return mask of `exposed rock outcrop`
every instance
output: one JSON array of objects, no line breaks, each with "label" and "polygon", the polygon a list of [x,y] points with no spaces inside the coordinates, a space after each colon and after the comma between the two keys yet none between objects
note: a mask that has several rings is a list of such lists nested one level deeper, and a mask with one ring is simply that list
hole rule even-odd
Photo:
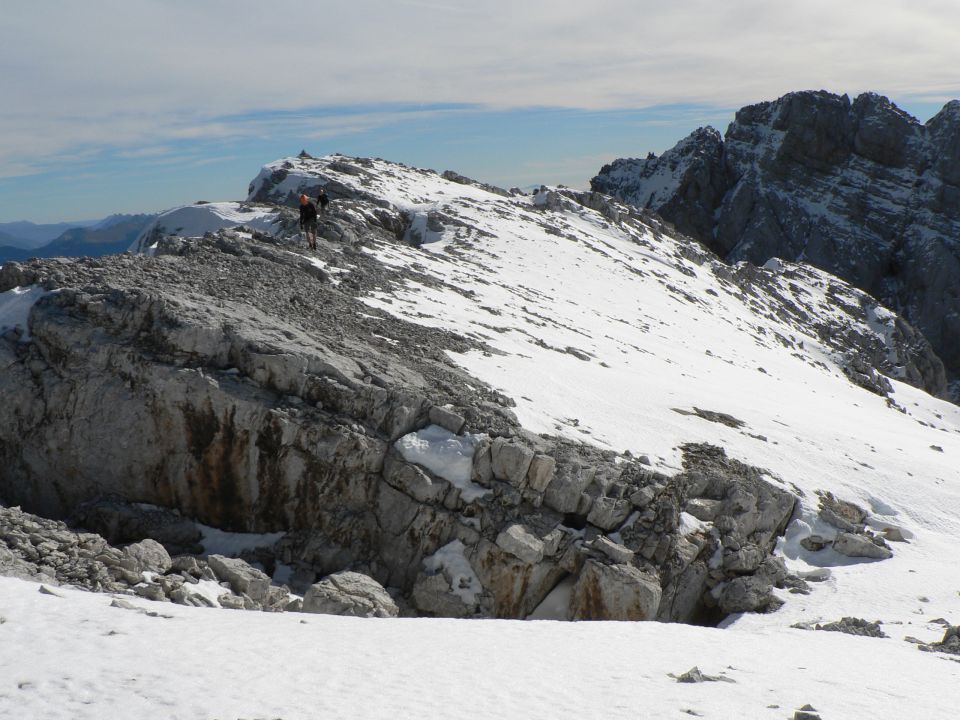
[{"label": "exposed rock outcrop", "polygon": [[[640,160],[618,160],[604,167],[591,183],[592,189],[656,212],[731,262],[746,260],[761,266],[773,257],[810,263],[852,283],[898,311],[926,337],[954,380],[960,373],[960,300],[954,290],[960,280],[960,162],[960,102],[952,101],[924,125],[879,95],[867,93],[851,99],[821,91],[791,93],[777,100],[739,109],[723,138],[712,128],[700,128],[663,155]],[[946,393],[945,377],[935,360],[929,359],[920,385],[938,396]],[[924,341],[916,331],[903,327],[907,343]]]},{"label": "exposed rock outcrop", "polygon": [[[38,294],[25,325],[0,335],[0,392],[12,402],[0,418],[0,495],[29,509],[54,517],[73,516],[122,543],[156,540],[175,556],[197,543],[197,521],[223,530],[284,533],[275,547],[238,559],[173,557],[170,571],[137,585],[144,596],[200,604],[212,602],[187,577],[226,583],[220,606],[279,609],[290,600],[269,581],[281,564],[298,592],[342,571],[363,573],[414,613],[456,617],[527,617],[547,603],[565,619],[610,618],[715,623],[727,613],[774,610],[782,601],[774,589],[800,586],[772,554],[798,499],[771,473],[728,457],[722,448],[706,444],[677,445],[684,467],[667,472],[652,468],[650,459],[524,429],[511,409],[514,401],[457,366],[451,356],[496,352],[480,332],[453,332],[396,318],[369,300],[410,284],[452,293],[436,273],[388,260],[444,227],[457,237],[486,239],[490,225],[455,218],[452,210],[401,209],[385,198],[424,177],[451,193],[463,183],[386,163],[339,157],[292,158],[267,167],[250,189],[272,218],[271,232],[233,224],[190,238],[159,232],[149,237],[151,254],[7,264],[0,272],[0,291],[31,286]],[[777,333],[752,327],[751,341],[800,353],[804,336],[841,356],[849,352],[919,371],[921,352],[897,340],[896,318],[841,282],[809,268],[726,267],[694,243],[671,244],[663,263],[676,263],[686,278],[696,267],[745,309],[777,320]],[[595,193],[545,189],[531,202],[468,184],[469,204],[490,203],[489,216],[534,222],[577,240],[566,217],[616,224],[640,246],[665,231],[660,221]],[[317,252],[304,257],[285,202],[322,186],[334,197]],[[694,420],[765,441],[736,416],[694,406]],[[596,361],[589,353],[565,344],[555,350],[577,364]],[[671,283],[663,292],[693,306],[704,300]],[[455,259],[464,250],[451,243],[440,252]],[[638,267],[631,270],[658,283],[661,276]]]},{"label": "exposed rock outcrop", "polygon": [[395,617],[400,613],[397,605],[381,585],[367,576],[357,572],[343,571],[331,575],[310,587],[303,599],[302,612],[363,617]]}]

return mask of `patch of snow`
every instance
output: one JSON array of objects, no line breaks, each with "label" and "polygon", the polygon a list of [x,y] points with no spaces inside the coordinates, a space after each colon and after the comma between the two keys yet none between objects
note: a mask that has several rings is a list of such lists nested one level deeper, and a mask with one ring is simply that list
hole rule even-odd
[{"label": "patch of snow", "polygon": [[219,598],[224,595],[229,594],[231,591],[225,588],[218,583],[212,580],[201,579],[196,583],[186,583],[182,586],[189,594],[201,596],[214,605],[219,607]]},{"label": "patch of snow", "polygon": [[263,534],[227,532],[198,523],[196,523],[202,534],[201,544],[206,555],[216,554],[235,558],[245,551],[253,550],[263,547],[269,547],[275,544],[284,537],[285,533],[281,532]]},{"label": "patch of snow", "polygon": [[439,477],[447,480],[462,490],[462,497],[468,502],[491,491],[471,481],[473,456],[477,446],[484,436],[471,434],[457,435],[437,425],[430,425],[424,429],[407,434],[396,441],[395,446],[406,461],[423,466]]},{"label": "patch of snow", "polygon": [[158,235],[173,235],[181,237],[199,237],[208,232],[244,225],[254,229],[273,234],[279,229],[280,213],[276,208],[233,202],[219,202],[189,205],[172,209],[158,215],[141,233],[129,248],[130,252],[143,253],[155,251],[157,244],[155,240]]},{"label": "patch of snow", "polygon": [[423,566],[429,572],[434,573],[443,571],[450,580],[453,594],[457,595],[468,605],[474,605],[478,594],[482,593],[483,587],[464,553],[466,546],[459,540],[455,540],[438,549],[433,555],[423,559]]},{"label": "patch of snow", "polygon": [[697,532],[708,532],[713,524],[702,521],[691,514],[684,511],[680,513],[680,522],[678,530],[679,534],[684,537]]},{"label": "patch of snow", "polygon": [[[0,717],[94,720],[110,717],[167,720],[171,718],[334,717],[344,720],[390,720],[407,716],[468,720],[480,717],[538,720],[602,717],[606,720],[669,720],[675,718],[784,718],[810,702],[823,718],[862,718],[880,716],[950,720],[960,702],[957,665],[940,653],[922,653],[901,638],[908,633],[928,642],[942,638],[944,629],[915,614],[909,627],[885,622],[886,639],[750,625],[745,617],[726,630],[661,623],[479,621],[439,619],[372,620],[339,616],[231,611],[142,602],[163,614],[158,618],[110,607],[111,596],[61,587],[57,597],[38,593],[39,584],[0,576]],[[695,664],[706,674],[723,674],[736,682],[684,684],[674,678]],[[215,599],[225,590],[206,580],[197,586]],[[265,663],[266,649],[299,662]],[[931,614],[941,598],[924,588]],[[842,608],[830,608],[824,620],[839,619]],[[186,656],[204,658],[184,671]],[[873,620],[870,606],[856,609]],[[909,588],[915,608],[918,587]],[[758,617],[768,623],[779,613]]]}]

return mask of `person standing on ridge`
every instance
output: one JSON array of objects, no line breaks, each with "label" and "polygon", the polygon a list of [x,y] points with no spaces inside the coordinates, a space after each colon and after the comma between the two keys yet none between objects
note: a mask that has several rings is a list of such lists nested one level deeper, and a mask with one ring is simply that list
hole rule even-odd
[{"label": "person standing on ridge", "polygon": [[305,232],[309,248],[316,251],[317,219],[317,208],[310,200],[306,194],[300,194],[300,214],[299,223],[301,230]]},{"label": "person standing on ridge", "polygon": [[328,196],[325,191],[322,187],[319,192],[318,199],[318,205],[320,209],[321,213],[325,215],[327,212],[327,207],[330,201]]}]

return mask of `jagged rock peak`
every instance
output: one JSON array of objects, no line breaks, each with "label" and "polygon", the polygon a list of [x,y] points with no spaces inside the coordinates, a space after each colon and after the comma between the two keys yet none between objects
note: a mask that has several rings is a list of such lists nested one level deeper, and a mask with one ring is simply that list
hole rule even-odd
[{"label": "jagged rock peak", "polygon": [[659,214],[730,262],[745,260],[760,265],[775,257],[811,263],[865,290],[890,307],[896,308],[927,337],[953,379],[960,378],[960,326],[948,318],[960,315],[960,299],[954,291],[960,279],[960,101],[952,101],[924,125],[882,95],[867,92],[853,99],[821,90],[794,92],[777,99],[739,109],[721,141],[699,129],[660,157],[610,163],[591,182],[591,188]]}]

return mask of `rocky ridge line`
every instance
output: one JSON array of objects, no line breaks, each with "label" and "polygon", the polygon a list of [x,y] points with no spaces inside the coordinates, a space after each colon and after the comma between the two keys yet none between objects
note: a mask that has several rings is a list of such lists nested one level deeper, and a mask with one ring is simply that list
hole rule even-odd
[{"label": "rocky ridge line", "polygon": [[[960,101],[952,101],[923,125],[882,96],[866,93],[853,100],[821,91],[791,93],[775,100],[741,108],[723,136],[712,128],[701,128],[659,157],[617,160],[603,167],[591,183],[592,189],[654,211],[731,262],[745,260],[761,266],[773,257],[810,263],[870,293],[922,332],[955,380],[960,374],[960,302],[954,292],[960,277]],[[939,382],[925,385],[930,392],[945,397],[946,387]]]},{"label": "rocky ridge line", "polygon": [[[766,479],[764,471],[729,460],[720,448],[688,446],[683,472],[669,478],[637,458],[524,431],[509,408],[513,402],[453,365],[445,351],[488,350],[478,339],[407,323],[362,304],[358,298],[412,281],[437,285],[438,279],[414,269],[394,269],[373,258],[366,248],[416,242],[449,226],[468,237],[482,233],[445,210],[418,218],[343,182],[334,213],[322,220],[320,251],[309,259],[294,251],[296,236],[289,225],[272,234],[237,226],[194,239],[152,235],[153,255],[8,264],[0,272],[0,290],[35,285],[51,291],[32,308],[29,343],[14,329],[2,338],[3,388],[16,409],[0,419],[0,491],[9,500],[58,518],[105,494],[174,509],[217,528],[253,532],[284,530],[288,537],[259,560],[268,570],[278,562],[294,566],[305,584],[343,570],[356,570],[391,588],[424,615],[526,617],[557,589],[569,591],[567,617],[707,621],[731,612],[774,609],[781,602],[772,587],[806,590],[771,552],[794,510],[796,496]],[[395,441],[431,426],[444,428],[456,442],[478,442],[471,457],[471,480],[484,491],[472,498],[461,487],[402,457]],[[639,233],[661,231],[656,220],[595,194],[547,190],[537,196],[545,222],[590,209]],[[715,267],[732,289],[757,299],[783,297],[782,304],[765,308],[802,323],[804,301],[785,292],[786,282],[773,271]],[[851,308],[833,316],[823,334],[840,349],[868,348],[877,338],[854,330],[862,308],[854,292]],[[385,180],[372,163],[339,158],[321,167],[362,179],[368,189]],[[297,181],[284,189],[261,183],[262,201],[285,200],[305,185]],[[684,262],[715,262],[693,243],[679,251]],[[293,175],[267,171],[265,179],[285,184]],[[797,279],[818,283],[818,275],[797,270]],[[889,347],[880,342],[874,352],[889,358]],[[291,217],[289,208],[276,205],[278,217]]]}]

